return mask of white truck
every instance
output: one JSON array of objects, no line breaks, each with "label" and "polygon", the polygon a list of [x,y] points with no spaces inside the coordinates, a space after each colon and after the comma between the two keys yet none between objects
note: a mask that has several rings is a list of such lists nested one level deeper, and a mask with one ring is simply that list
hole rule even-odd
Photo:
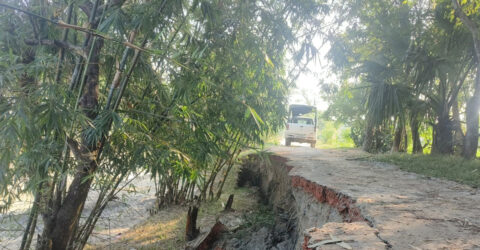
[{"label": "white truck", "polygon": [[317,114],[316,109],[314,106],[295,104],[289,105],[289,114],[285,132],[285,145],[290,147],[291,142],[310,143],[311,147],[315,149],[316,140]]}]

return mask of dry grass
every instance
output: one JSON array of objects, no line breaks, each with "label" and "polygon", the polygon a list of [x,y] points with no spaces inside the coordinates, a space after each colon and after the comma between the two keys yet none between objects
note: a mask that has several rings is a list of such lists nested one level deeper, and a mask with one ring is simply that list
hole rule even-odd
[{"label": "dry grass", "polygon": [[[107,244],[91,246],[87,246],[86,249],[118,249],[122,250],[139,249],[145,250],[152,249],[183,249],[185,245],[185,232],[187,207],[174,206],[162,210],[142,223],[131,228],[125,233],[119,236],[119,239],[111,244]],[[223,209],[224,204],[230,194],[234,194],[233,208],[238,212],[243,213],[250,211],[254,211],[257,207],[258,196],[255,189],[251,188],[236,188],[236,181],[239,168],[237,165],[231,172],[227,179],[221,197],[218,201],[211,201],[201,204],[197,226],[201,227],[210,224]]]},{"label": "dry grass", "polygon": [[136,225],[125,233],[121,235],[119,239],[111,245],[106,244],[95,246],[89,246],[85,249],[133,249],[179,249],[184,243],[184,231],[186,220],[185,214],[187,210],[183,207],[173,206],[160,211],[156,215],[152,216],[146,221],[138,225]]}]

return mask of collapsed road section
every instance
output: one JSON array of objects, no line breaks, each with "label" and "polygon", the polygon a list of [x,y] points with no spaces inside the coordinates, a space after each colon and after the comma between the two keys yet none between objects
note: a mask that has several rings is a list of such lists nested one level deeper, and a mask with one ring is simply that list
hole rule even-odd
[{"label": "collapsed road section", "polygon": [[428,179],[418,175],[401,171],[394,166],[376,163],[350,160],[359,157],[360,152],[353,150],[318,150],[301,147],[272,147],[268,156],[252,155],[244,164],[239,179],[239,184],[249,183],[259,187],[264,199],[276,211],[287,211],[294,216],[295,233],[291,235],[292,246],[299,249],[480,249],[480,195],[477,189],[451,182],[435,179]]},{"label": "collapsed road section", "polygon": [[378,232],[370,226],[368,220],[362,216],[360,209],[356,207],[355,200],[346,195],[324,186],[315,183],[300,176],[292,176],[288,174],[293,168],[287,164],[287,158],[276,155],[267,156],[251,155],[243,164],[239,177],[239,186],[247,184],[258,186],[265,202],[273,208],[275,213],[288,211],[294,219],[292,223],[296,229],[290,239],[292,248],[299,249],[387,249],[389,245],[377,237]]}]

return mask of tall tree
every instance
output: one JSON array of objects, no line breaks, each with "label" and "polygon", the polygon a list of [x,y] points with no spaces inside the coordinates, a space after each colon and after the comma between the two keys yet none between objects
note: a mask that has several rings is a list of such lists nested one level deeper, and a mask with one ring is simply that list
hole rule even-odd
[{"label": "tall tree", "polygon": [[[454,134],[458,137],[462,137],[462,131],[459,112],[452,118],[452,109],[463,97],[463,91],[468,89],[473,57],[470,40],[465,39],[468,34],[450,19],[451,6],[446,2],[439,1],[433,5],[428,1],[393,3],[372,0],[363,2],[349,1],[339,4],[354,21],[346,25],[346,29],[333,39],[330,53],[332,61],[344,78],[354,82],[358,89],[352,93],[365,96],[365,132],[363,148],[368,151],[378,151],[378,142],[387,143],[393,136],[392,151],[399,151],[401,143],[406,144],[405,129],[410,124],[414,152],[423,151],[419,131],[423,122],[432,126],[432,153],[449,154],[454,152]],[[418,115],[424,115],[423,119]]]},{"label": "tall tree", "polygon": [[[471,18],[467,16],[457,0],[452,0],[452,4],[455,10],[455,12],[462,22],[468,29],[472,35],[476,59],[476,67],[477,71],[476,74],[473,94],[467,102],[466,113],[466,126],[467,128],[464,142],[463,155],[466,158],[471,159],[475,157],[478,149],[479,129],[480,96],[480,45],[479,28],[476,22]],[[474,4],[478,5],[478,1],[474,1],[468,4],[471,9]],[[477,15],[474,10],[474,15]]]}]

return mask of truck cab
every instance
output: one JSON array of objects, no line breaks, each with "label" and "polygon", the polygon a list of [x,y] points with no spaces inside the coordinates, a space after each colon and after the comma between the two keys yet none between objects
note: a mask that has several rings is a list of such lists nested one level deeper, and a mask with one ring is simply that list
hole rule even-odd
[{"label": "truck cab", "polygon": [[289,106],[289,114],[285,132],[285,145],[290,147],[291,142],[310,143],[311,147],[315,149],[316,140],[317,114],[316,109],[314,106],[295,104]]}]

